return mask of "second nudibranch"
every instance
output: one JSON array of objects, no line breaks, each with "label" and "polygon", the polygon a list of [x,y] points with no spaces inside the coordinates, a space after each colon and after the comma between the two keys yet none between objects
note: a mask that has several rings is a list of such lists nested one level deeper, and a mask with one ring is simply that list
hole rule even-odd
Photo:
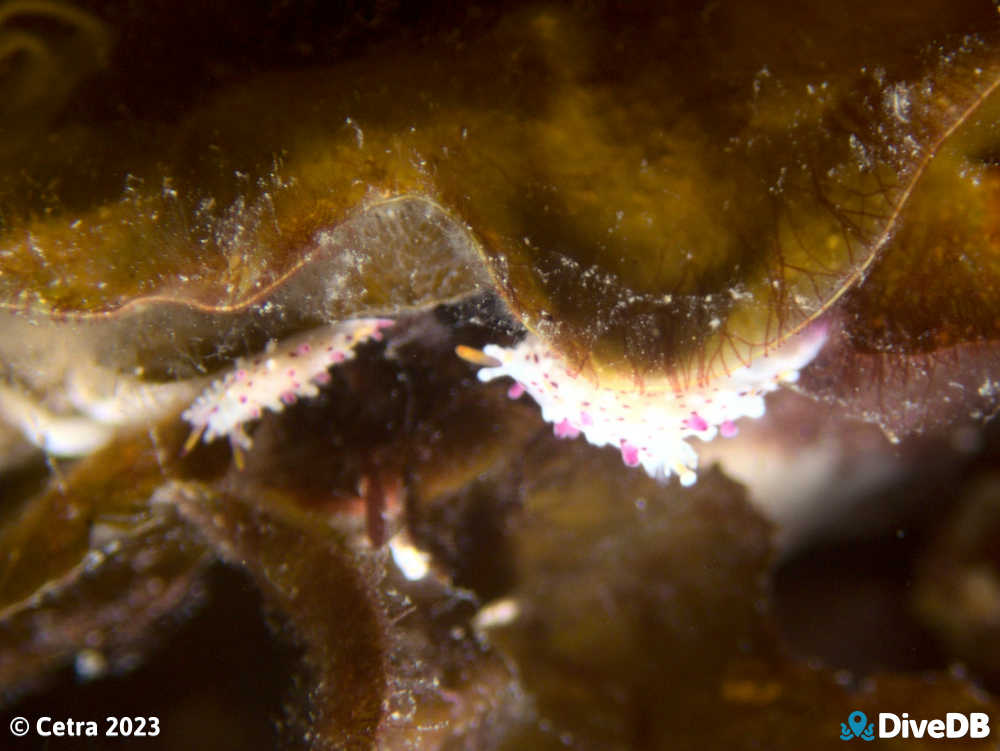
[{"label": "second nudibranch", "polygon": [[261,417],[264,410],[279,412],[299,399],[318,396],[320,386],[330,382],[329,368],[355,358],[355,347],[364,342],[382,339],[382,330],[394,324],[391,319],[375,318],[363,318],[344,321],[316,328],[278,343],[272,340],[263,352],[253,357],[239,359],[232,370],[202,393],[181,416],[193,427],[184,449],[190,451],[202,437],[206,443],[223,436],[228,436],[240,463],[239,449],[249,449],[253,443],[243,428],[247,423]]}]

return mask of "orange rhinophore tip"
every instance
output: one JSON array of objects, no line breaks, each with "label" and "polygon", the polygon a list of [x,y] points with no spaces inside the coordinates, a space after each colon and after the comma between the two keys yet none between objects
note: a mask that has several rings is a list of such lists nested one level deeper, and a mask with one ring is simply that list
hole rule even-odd
[{"label": "orange rhinophore tip", "polygon": [[185,442],[182,452],[182,455],[186,455],[195,447],[202,435],[205,429],[205,425],[201,425],[192,430]]},{"label": "orange rhinophore tip", "polygon": [[242,472],[245,468],[246,464],[245,459],[245,455],[241,446],[234,442],[231,442],[231,448],[234,461],[237,470]]},{"label": "orange rhinophore tip", "polygon": [[454,352],[461,358],[469,363],[483,367],[497,367],[502,364],[499,360],[486,354],[482,351],[474,348],[463,345],[457,345]]}]

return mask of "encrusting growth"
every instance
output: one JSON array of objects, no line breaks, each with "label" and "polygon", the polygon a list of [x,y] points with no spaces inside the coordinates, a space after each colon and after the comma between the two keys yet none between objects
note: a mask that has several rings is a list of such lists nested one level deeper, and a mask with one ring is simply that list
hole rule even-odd
[{"label": "encrusting growth", "polygon": [[553,424],[555,435],[571,439],[583,434],[592,445],[617,447],[626,466],[642,466],[650,476],[664,479],[675,473],[685,487],[695,483],[698,455],[688,440],[692,436],[708,442],[718,435],[727,437],[737,434],[736,420],[746,417],[761,417],[765,411],[764,395],[798,379],[799,371],[814,359],[826,341],[829,329],[823,324],[815,324],[743,367],[737,368],[702,385],[682,390],[630,390],[602,387],[569,367],[563,357],[532,333],[511,349],[489,344],[481,352],[461,346],[457,354],[481,367],[477,375],[482,382],[506,376],[516,380],[507,393],[513,399],[527,392],[540,405],[543,418]]},{"label": "encrusting growth", "polygon": [[249,449],[253,443],[243,428],[246,423],[261,417],[265,409],[278,413],[301,398],[315,397],[319,392],[319,387],[331,381],[328,369],[355,357],[355,347],[362,342],[381,339],[383,330],[394,323],[390,319],[364,318],[345,321],[314,329],[279,343],[269,342],[265,351],[254,357],[238,360],[234,368],[200,395],[182,416],[194,428],[185,445],[185,451],[191,450],[202,436],[207,443],[220,436],[228,436],[240,463],[239,449]]}]

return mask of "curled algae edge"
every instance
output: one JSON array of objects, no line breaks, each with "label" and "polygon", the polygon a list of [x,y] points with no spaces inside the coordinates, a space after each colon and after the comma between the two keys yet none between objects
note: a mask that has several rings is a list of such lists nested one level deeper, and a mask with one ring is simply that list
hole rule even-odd
[{"label": "curled algae edge", "polygon": [[[245,298],[229,303],[204,301],[193,295],[156,293],[138,296],[126,302],[97,310],[76,310],[50,309],[27,302],[21,303],[0,300],[0,310],[21,315],[31,314],[40,315],[58,323],[96,321],[123,317],[135,311],[161,305],[172,305],[196,312],[212,315],[238,314],[250,311],[256,306],[264,305],[291,282],[322,260],[316,256],[324,254],[323,250],[308,252],[292,266]],[[332,226],[333,230],[373,211],[414,201],[424,204],[426,208],[439,212],[458,226],[457,220],[442,206],[428,196],[408,193],[367,203],[343,216]],[[313,240],[328,230],[319,227],[313,234]],[[484,255],[477,241],[474,245],[480,256]]]},{"label": "curled algae edge", "polygon": [[826,312],[850,290],[863,281],[872,268],[879,255],[879,251],[888,243],[898,222],[900,215],[927,168],[945,141],[967,122],[968,118],[1000,87],[1000,72],[996,72],[992,82],[973,99],[942,133],[938,135],[928,148],[923,150],[922,157],[909,177],[884,228],[872,244],[871,249],[864,261],[853,269],[835,292],[811,317],[798,324],[786,336],[795,335]]}]

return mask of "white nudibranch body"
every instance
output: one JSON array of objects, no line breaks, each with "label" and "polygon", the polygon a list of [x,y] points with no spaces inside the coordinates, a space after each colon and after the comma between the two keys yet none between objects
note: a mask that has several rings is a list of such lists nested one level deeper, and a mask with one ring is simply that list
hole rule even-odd
[{"label": "white nudibranch body", "polygon": [[560,355],[531,333],[512,349],[488,344],[482,353],[498,363],[479,369],[478,378],[483,382],[507,375],[516,381],[507,394],[514,399],[526,392],[540,405],[543,418],[553,424],[556,436],[570,438],[583,434],[592,445],[617,447],[626,466],[642,466],[650,476],[664,479],[675,473],[685,487],[695,483],[698,455],[688,440],[692,436],[708,442],[718,435],[729,437],[738,432],[734,422],[745,417],[761,417],[765,411],[764,395],[798,379],[799,371],[815,358],[827,339],[828,329],[824,324],[814,324],[748,364],[699,386],[682,390],[619,389],[597,386],[582,373],[574,372]]},{"label": "white nudibranch body", "polygon": [[279,343],[269,342],[265,351],[252,358],[240,358],[232,370],[202,393],[181,416],[194,427],[186,448],[192,448],[200,436],[207,442],[226,435],[234,447],[249,449],[252,443],[244,428],[245,423],[260,418],[265,409],[278,412],[299,399],[318,396],[320,386],[330,382],[329,368],[354,358],[356,345],[366,341],[382,339],[381,330],[393,324],[391,319],[364,318],[341,322],[317,328]]}]

